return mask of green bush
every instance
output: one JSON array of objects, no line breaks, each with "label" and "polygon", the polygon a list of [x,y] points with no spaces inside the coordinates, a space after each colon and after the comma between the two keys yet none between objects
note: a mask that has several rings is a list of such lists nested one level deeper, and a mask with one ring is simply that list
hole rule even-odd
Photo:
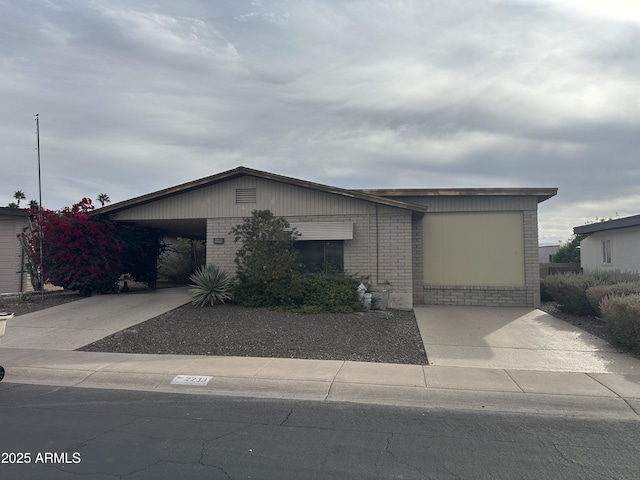
[{"label": "green bush", "polygon": [[284,218],[274,216],[269,210],[252,212],[251,216],[231,230],[235,240],[242,244],[236,255],[237,274],[234,290],[234,301],[242,306],[265,307],[311,313],[326,312],[351,312],[363,310],[356,293],[359,281],[340,272],[327,270],[323,272],[312,274],[305,274],[299,251],[293,246],[299,233],[291,229]]},{"label": "green bush", "polygon": [[565,311],[579,315],[594,315],[597,313],[592,308],[586,297],[586,290],[591,287],[596,285],[596,279],[591,276],[581,274],[567,273],[551,275],[545,278],[544,284],[547,290],[552,297],[560,306]]},{"label": "green bush", "polygon": [[165,280],[173,283],[188,284],[191,276],[194,272],[205,264],[206,252],[204,243],[201,241],[182,238],[178,238],[177,243],[167,249],[170,253],[162,257],[159,267],[159,275]]},{"label": "green bush", "polygon": [[640,282],[629,282],[625,283],[618,283],[611,285],[597,285],[586,290],[586,296],[592,308],[601,316],[602,313],[600,307],[601,301],[606,297],[614,295],[617,296],[623,296],[633,294],[640,294]]},{"label": "green bush", "polygon": [[609,296],[603,298],[600,306],[605,324],[605,331],[611,343],[619,347],[640,355],[640,294],[633,294],[624,296]]},{"label": "green bush", "polygon": [[545,302],[549,302],[554,301],[554,299],[544,282],[544,280],[540,280],[540,291],[541,301]]},{"label": "green bush", "polygon": [[236,255],[237,279],[234,289],[234,300],[241,305],[259,307],[278,307],[295,305],[296,287],[295,279],[302,273],[302,265],[299,252],[293,246],[299,234],[289,228],[288,222],[283,217],[276,217],[268,210],[253,211],[251,216],[231,230],[235,242],[242,244]]},{"label": "green bush", "polygon": [[296,294],[295,302],[297,311],[302,311],[312,313],[323,311],[328,312],[350,313],[363,310],[362,305],[358,299],[357,290],[360,281],[342,273],[334,273],[321,272],[314,274],[307,274],[299,276],[295,290]]},{"label": "green bush", "polygon": [[193,283],[192,287],[189,291],[191,298],[191,303],[195,306],[203,306],[208,303],[212,305],[223,302],[231,298],[231,283],[226,273],[217,266],[213,264],[208,264],[198,269],[190,278]]},{"label": "green bush", "polygon": [[607,270],[605,271],[598,271],[582,274],[567,273],[552,275],[545,278],[544,283],[545,287],[562,309],[570,313],[581,315],[598,315],[597,310],[592,307],[586,295],[586,291],[590,288],[599,285],[610,285],[618,283],[640,281],[640,274],[625,272],[621,272],[618,270]]}]

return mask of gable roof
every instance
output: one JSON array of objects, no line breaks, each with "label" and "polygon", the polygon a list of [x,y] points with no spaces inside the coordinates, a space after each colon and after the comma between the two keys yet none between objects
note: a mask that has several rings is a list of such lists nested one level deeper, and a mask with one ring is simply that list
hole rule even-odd
[{"label": "gable roof", "polygon": [[92,214],[114,213],[123,210],[197,189],[202,188],[243,176],[250,176],[315,190],[374,203],[422,213],[427,211],[426,207],[412,204],[392,199],[379,197],[371,194],[355,190],[348,190],[284,176],[240,166],[231,170],[197,180],[161,190],[93,210]]},{"label": "gable roof", "polygon": [[573,228],[574,234],[588,234],[603,231],[640,226],[640,215],[635,215],[627,217],[580,226],[578,226]]}]

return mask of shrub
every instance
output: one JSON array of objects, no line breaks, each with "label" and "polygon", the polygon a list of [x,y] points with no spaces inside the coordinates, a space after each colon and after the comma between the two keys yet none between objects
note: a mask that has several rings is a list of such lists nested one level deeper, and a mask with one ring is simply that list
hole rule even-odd
[{"label": "shrub", "polygon": [[358,301],[357,290],[359,280],[342,273],[335,273],[321,272],[314,274],[308,274],[300,276],[296,288],[297,297],[294,302],[298,305],[296,310],[314,313],[319,311],[345,313],[349,313],[363,310],[362,304]]},{"label": "shrub", "polygon": [[601,316],[602,314],[600,307],[600,302],[606,297],[614,295],[617,296],[623,296],[633,294],[640,294],[640,282],[629,282],[627,283],[618,283],[611,285],[598,285],[591,287],[586,290],[586,296],[592,308]]},{"label": "shrub", "polygon": [[541,301],[546,302],[550,302],[554,300],[553,296],[552,296],[543,280],[541,280],[540,283],[540,291]]},{"label": "shrub", "polygon": [[603,298],[600,306],[605,324],[605,331],[611,343],[619,347],[637,354],[640,353],[640,294],[633,294],[625,296],[609,296]]},{"label": "shrub", "polygon": [[568,312],[579,315],[597,315],[597,310],[593,308],[587,298],[586,293],[587,289],[599,285],[609,285],[626,282],[640,281],[640,274],[625,272],[621,272],[618,270],[607,270],[605,271],[598,271],[582,274],[567,273],[552,275],[545,278],[544,284],[548,291],[556,302],[560,305],[562,309]]},{"label": "shrub", "polygon": [[586,297],[586,290],[591,287],[596,285],[596,280],[591,276],[580,274],[566,273],[547,276],[545,279],[544,285],[552,297],[565,311],[579,315],[593,315],[597,312],[593,310]]},{"label": "shrub", "polygon": [[624,272],[617,270],[596,270],[584,275],[591,276],[596,280],[597,284],[610,285],[620,283],[640,282],[640,273],[630,272]]},{"label": "shrub", "polygon": [[241,305],[260,307],[272,307],[291,306],[295,304],[296,289],[295,280],[302,272],[302,265],[299,252],[292,246],[299,234],[289,229],[289,225],[283,217],[276,217],[268,210],[263,211],[253,211],[251,216],[231,230],[236,243],[240,242],[242,245],[236,254],[237,280],[234,290],[234,300]]},{"label": "shrub", "polygon": [[[45,278],[38,281],[48,282],[66,289],[79,291],[83,295],[88,296],[94,293],[108,293],[112,291],[123,270],[123,263],[122,259],[126,246],[118,237],[116,225],[107,219],[92,217],[89,214],[94,208],[90,199],[84,197],[79,203],[59,211],[45,210],[34,210],[30,211],[34,216],[34,223],[29,231],[19,235],[26,255],[32,264],[33,274],[43,272]],[[43,256],[40,256],[40,241],[41,237]]]},{"label": "shrub", "polygon": [[167,248],[171,252],[162,258],[159,268],[159,273],[163,279],[174,283],[185,284],[189,283],[191,277],[195,271],[205,265],[206,252],[204,243],[201,241],[182,238],[178,238],[177,244]]},{"label": "shrub", "polygon": [[231,284],[226,273],[217,266],[213,264],[208,264],[198,269],[190,278],[193,283],[192,287],[189,291],[191,296],[191,303],[195,306],[203,306],[208,303],[212,305],[223,302],[231,298]]}]

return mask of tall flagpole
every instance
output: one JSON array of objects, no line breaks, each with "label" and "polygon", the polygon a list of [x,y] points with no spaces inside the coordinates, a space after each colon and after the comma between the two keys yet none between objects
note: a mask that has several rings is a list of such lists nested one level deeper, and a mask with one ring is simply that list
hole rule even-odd
[{"label": "tall flagpole", "polygon": [[43,210],[42,199],[41,174],[40,153],[39,121],[39,114],[35,114],[36,130],[36,144],[38,168],[39,201],[39,239],[40,261],[40,268],[41,298],[44,299],[44,270],[43,263],[44,265],[43,250],[43,234],[42,229],[43,217],[42,208]]}]

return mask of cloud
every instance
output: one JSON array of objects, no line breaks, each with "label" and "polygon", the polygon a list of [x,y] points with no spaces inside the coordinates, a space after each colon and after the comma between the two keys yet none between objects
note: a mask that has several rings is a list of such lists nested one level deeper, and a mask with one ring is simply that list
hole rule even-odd
[{"label": "cloud", "polygon": [[576,0],[536,1],[298,1],[159,2],[50,0],[6,3],[0,21],[0,152],[3,174],[0,178],[0,204],[9,203],[15,186],[35,196],[33,113],[40,113],[45,203],[57,209],[84,196],[106,191],[114,202],[242,165],[347,188],[423,187],[559,186],[559,196],[540,205],[540,237],[554,241],[568,239],[572,227],[591,217],[636,214],[638,110],[637,79],[640,72],[640,24],[633,2],[580,2]]}]

